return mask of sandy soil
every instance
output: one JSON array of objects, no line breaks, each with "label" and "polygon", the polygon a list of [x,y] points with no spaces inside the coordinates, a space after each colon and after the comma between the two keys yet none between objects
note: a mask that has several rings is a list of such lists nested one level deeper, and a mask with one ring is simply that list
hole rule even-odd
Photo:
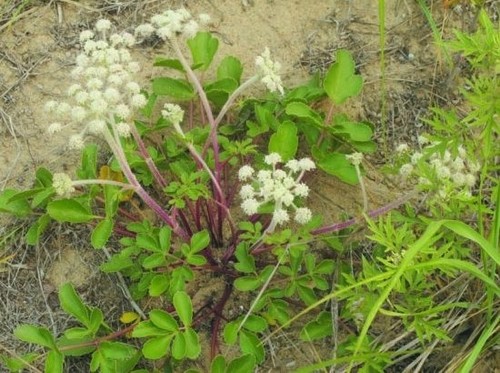
[{"label": "sandy soil", "polygon": [[[0,7],[0,190],[8,187],[19,188],[30,186],[36,167],[44,166],[55,172],[64,169],[71,173],[78,161],[78,155],[66,150],[67,134],[48,136],[45,129],[50,124],[42,109],[47,100],[62,98],[74,57],[78,52],[78,34],[100,17],[110,18],[118,30],[131,28],[155,13],[169,7],[185,6],[194,13],[209,13],[214,20],[209,29],[218,35],[221,41],[219,56],[231,54],[242,60],[248,76],[252,72],[255,57],[267,46],[283,65],[283,79],[289,86],[304,81],[311,73],[324,71],[331,62],[335,49],[346,48],[353,52],[359,71],[365,79],[363,94],[340,109],[357,119],[371,121],[380,132],[381,117],[387,122],[390,147],[402,141],[413,142],[424,127],[421,120],[431,105],[459,105],[460,63],[452,72],[447,67],[442,56],[436,53],[430,28],[413,0],[386,0],[386,72],[383,80],[380,68],[380,48],[377,6],[374,0],[198,0],[170,1],[161,0],[121,1],[110,0],[52,1],[34,0],[16,13],[19,3],[8,2]],[[55,291],[58,285],[71,280],[90,304],[103,306],[110,318],[115,318],[129,307],[115,279],[99,272],[96,266],[106,258],[102,253],[92,251],[85,239],[88,232],[59,226],[37,248],[30,248],[18,243],[5,251],[15,255],[11,264],[0,273],[0,302],[3,306],[0,328],[0,345],[13,351],[22,346],[10,336],[14,327],[23,322],[46,324],[57,334],[67,326],[68,321],[59,308]],[[355,214],[359,209],[360,191],[319,175],[313,208],[323,212],[330,220],[337,221],[342,214]],[[436,1],[433,8],[435,17],[439,20],[445,38],[451,35],[452,28],[471,29],[474,22],[474,12],[467,5],[445,10],[441,3]],[[309,346],[290,347],[285,335],[284,340],[276,343],[284,351],[266,364],[267,368],[282,369],[314,362]],[[381,153],[373,158],[369,173],[368,187],[371,206],[377,207],[391,200],[398,191],[375,171],[377,164],[386,157]],[[145,85],[157,72],[151,65],[153,57],[160,54],[168,56],[169,50],[164,47],[155,50],[137,49],[134,56],[144,66],[141,76]],[[382,82],[386,88],[385,117],[381,113],[381,96]],[[68,368],[70,372],[85,371],[81,362],[75,361]],[[498,17],[498,2],[489,2],[490,11]],[[3,232],[8,233],[12,228],[4,223]]]}]

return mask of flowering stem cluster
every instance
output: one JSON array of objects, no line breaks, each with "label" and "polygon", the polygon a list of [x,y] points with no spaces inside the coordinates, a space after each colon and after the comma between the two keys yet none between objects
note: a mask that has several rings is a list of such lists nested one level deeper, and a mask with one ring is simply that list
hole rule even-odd
[{"label": "flowering stem cluster", "polygon": [[240,196],[244,202],[240,203],[243,210],[247,215],[253,215],[258,213],[259,207],[268,204],[273,205],[272,219],[267,229],[268,233],[272,233],[277,226],[286,223],[290,219],[288,210],[291,209],[295,212],[294,220],[300,224],[304,224],[311,220],[312,214],[308,208],[303,207],[299,207],[295,204],[296,198],[303,198],[307,197],[309,193],[309,189],[307,185],[301,182],[304,173],[315,168],[314,162],[309,158],[305,158],[298,160],[293,159],[288,161],[285,165],[287,172],[277,167],[282,161],[281,156],[276,153],[272,153],[265,157],[265,163],[271,167],[271,170],[259,170],[254,178],[255,170],[250,166],[246,165],[240,168],[238,175],[241,182],[251,181],[249,183],[242,186],[240,192]]}]

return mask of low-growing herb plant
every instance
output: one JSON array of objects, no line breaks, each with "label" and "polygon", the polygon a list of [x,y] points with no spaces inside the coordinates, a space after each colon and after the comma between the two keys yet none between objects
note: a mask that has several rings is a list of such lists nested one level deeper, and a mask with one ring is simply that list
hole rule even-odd
[{"label": "low-growing herb plant", "polygon": [[[322,239],[337,253],[345,249],[333,233],[353,226],[359,218],[322,227],[322,218],[306,206],[313,172],[323,172],[360,188],[366,220],[400,206],[406,198],[374,211],[368,211],[362,168],[363,154],[376,151],[371,124],[354,121],[336,110],[349,98],[360,94],[362,79],[356,72],[350,52],[340,49],[325,76],[288,90],[279,77],[280,66],[267,47],[255,61],[256,72],[248,78],[239,59],[228,55],[212,66],[219,42],[213,34],[200,30],[209,20],[208,15],[193,16],[184,9],[167,11],[135,29],[135,34],[113,33],[110,21],[100,19],[93,30],[81,32],[82,53],[77,56],[67,101],[47,103],[47,110],[56,120],[47,128],[50,133],[62,131],[68,136],[68,147],[83,154],[75,177],[41,168],[37,172],[34,188],[24,191],[8,189],[0,193],[0,211],[21,217],[38,216],[25,237],[28,244],[36,244],[51,222],[82,223],[92,226],[91,246],[107,251],[110,239],[120,242],[100,270],[126,277],[129,283],[131,309],[121,316],[122,329],[113,330],[101,309],[86,305],[70,283],[59,288],[60,307],[78,323],[58,337],[42,326],[20,325],[14,332],[19,339],[43,347],[44,353],[2,358],[9,370],[17,371],[43,357],[46,372],[63,372],[66,357],[90,355],[90,372],[147,372],[149,360],[157,362],[163,370],[195,372],[193,363],[203,355],[213,372],[251,372],[266,359],[265,338],[330,299],[346,300],[342,315],[359,329],[359,336],[342,341],[337,358],[321,363],[322,367],[337,364],[363,364],[363,371],[381,371],[392,362],[392,354],[377,352],[378,344],[368,337],[368,330],[377,313],[398,318],[423,341],[448,338],[441,328],[444,310],[471,306],[460,301],[438,306],[430,293],[434,290],[427,280],[437,269],[452,278],[458,269],[473,274],[487,285],[490,316],[498,290],[493,277],[499,257],[493,246],[499,235],[485,239],[485,224],[493,219],[481,206],[482,224],[478,233],[464,223],[420,217],[408,207],[409,214],[369,223],[376,249],[373,262],[364,257],[360,273],[345,269],[334,260],[310,251],[311,241]],[[421,185],[430,187],[437,197],[455,198],[455,205],[431,203],[428,211],[441,210],[440,219],[449,218],[448,209],[452,209],[457,220],[477,194],[476,185],[480,182],[479,195],[489,195],[484,186],[491,181],[492,159],[499,149],[491,144],[498,130],[479,123],[488,152],[471,159],[464,156],[478,148],[461,147],[457,137],[446,141],[430,137],[417,157],[401,146],[401,173],[410,178],[416,171]],[[158,57],[154,64],[165,72],[152,80],[151,88],[142,87],[134,79],[141,67],[133,60],[129,49],[159,38],[173,50],[174,57]],[[306,341],[331,337],[335,326],[330,314],[323,311],[305,325],[299,336]],[[222,279],[222,293],[200,305],[194,303],[191,283],[203,275]],[[236,292],[248,292],[254,297],[246,312],[230,317],[225,308]],[[485,267],[481,270],[466,260],[470,254],[468,240],[480,245]],[[269,91],[262,99],[243,95],[251,85],[262,83]],[[137,303],[146,296],[164,300],[165,307],[142,309]],[[326,113],[316,110],[315,102],[330,99],[330,108]],[[209,335],[211,347],[204,351],[199,336],[202,331]],[[112,159],[106,164],[99,163],[99,151],[111,151]],[[240,352],[233,358],[224,357],[227,346],[237,346]],[[462,177],[442,172],[460,169]],[[399,294],[401,299],[388,301],[391,294]],[[184,55],[182,44],[186,43],[190,56]],[[451,231],[462,237],[457,245]],[[332,276],[339,282],[332,290]],[[456,197],[455,186],[464,194]],[[305,309],[295,316],[293,309]],[[444,190],[435,183],[441,180]]]}]

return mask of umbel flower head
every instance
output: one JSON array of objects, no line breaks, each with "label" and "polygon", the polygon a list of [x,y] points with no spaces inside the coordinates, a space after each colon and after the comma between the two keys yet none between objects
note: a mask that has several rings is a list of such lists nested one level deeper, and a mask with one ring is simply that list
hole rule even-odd
[{"label": "umbel flower head", "polygon": [[[445,200],[454,195],[459,195],[463,197],[467,197],[471,195],[471,189],[476,185],[477,179],[477,175],[480,169],[480,165],[469,156],[465,148],[461,145],[456,148],[455,151],[446,150],[443,152],[436,150],[435,146],[441,143],[431,143],[423,136],[419,136],[419,144],[426,145],[421,152],[416,152],[412,154],[405,154],[410,161],[402,165],[399,170],[400,175],[406,179],[410,178],[414,174],[419,176],[418,182],[419,186],[425,189],[435,189],[441,199]],[[405,149],[404,152],[409,153],[409,150]],[[403,148],[402,144],[397,148]],[[452,156],[452,152],[457,154]]]},{"label": "umbel flower head", "polygon": [[82,45],[82,51],[76,58],[76,66],[72,72],[72,76],[76,82],[69,87],[67,93],[69,97],[68,102],[49,101],[46,105],[46,110],[57,118],[57,122],[50,125],[48,129],[49,133],[54,133],[69,127],[78,128],[78,132],[69,137],[69,147],[74,148],[81,148],[84,144],[84,137],[89,134],[101,137],[106,130],[113,137],[128,137],[130,133],[130,123],[133,112],[146,104],[146,99],[140,92],[140,85],[133,80],[140,68],[139,64],[133,61],[129,52],[128,48],[135,44],[135,39],[130,33],[114,34],[109,35],[111,28],[111,22],[107,20],[99,20],[96,24],[95,31],[87,30],[80,33],[80,41]]},{"label": "umbel flower head", "polygon": [[282,96],[284,91],[281,78],[279,75],[281,68],[281,63],[272,61],[270,54],[269,48],[266,47],[264,51],[261,55],[257,57],[255,62],[257,67],[259,71],[259,75],[262,83],[264,83],[271,93],[272,92],[279,91]]},{"label": "umbel flower head", "polygon": [[300,224],[304,224],[311,220],[312,214],[308,208],[302,207],[298,207],[295,203],[295,199],[307,197],[309,193],[309,187],[300,181],[305,172],[315,168],[314,162],[309,158],[305,158],[298,160],[292,159],[285,164],[283,170],[277,167],[282,161],[281,155],[275,153],[271,153],[265,157],[264,162],[272,168],[256,172],[249,164],[241,167],[238,174],[239,180],[243,182],[249,181],[250,182],[241,186],[240,195],[242,199],[241,207],[247,215],[252,215],[258,212],[258,208],[262,205],[269,203],[274,204],[274,211],[271,226],[280,225],[290,220],[289,211],[294,210],[294,220]]},{"label": "umbel flower head", "polygon": [[135,33],[136,37],[140,39],[145,39],[155,34],[159,37],[164,40],[170,39],[178,35],[182,35],[188,38],[195,36],[201,25],[207,24],[210,20],[210,16],[204,14],[200,14],[197,21],[186,9],[182,8],[177,10],[167,10],[161,14],[156,15],[152,17],[149,23],[142,24],[136,28]]}]

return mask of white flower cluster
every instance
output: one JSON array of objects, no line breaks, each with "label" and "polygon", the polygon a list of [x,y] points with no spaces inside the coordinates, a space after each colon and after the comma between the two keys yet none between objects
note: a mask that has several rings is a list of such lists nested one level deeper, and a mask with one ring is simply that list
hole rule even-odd
[{"label": "white flower cluster", "polygon": [[210,16],[206,14],[200,14],[197,21],[186,9],[182,8],[177,10],[167,10],[161,14],[156,15],[151,18],[150,23],[146,23],[136,27],[135,34],[137,38],[144,39],[149,37],[155,34],[162,39],[166,40],[178,35],[183,35],[188,38],[195,36],[201,25],[207,25],[210,21]]},{"label": "white flower cluster", "polygon": [[[421,152],[416,152],[410,155],[410,147],[406,144],[402,144],[397,147],[396,151],[401,154],[407,156],[409,161],[401,166],[399,170],[400,175],[406,179],[415,174],[419,175],[418,182],[420,186],[443,186],[439,191],[439,195],[444,198],[451,192],[450,187],[456,191],[458,190],[466,195],[470,195],[470,190],[476,184],[477,178],[476,176],[480,169],[480,164],[470,159],[465,148],[461,145],[457,147],[455,156],[448,150],[441,152],[435,149],[436,143],[431,143],[422,135],[419,139],[419,145],[425,145]],[[427,173],[419,171],[423,168],[431,171]],[[430,180],[431,179],[439,181],[439,185],[434,181]],[[424,154],[429,154],[429,156],[424,156]]]},{"label": "white flower cluster", "polygon": [[273,168],[270,170],[261,170],[255,175],[254,169],[250,166],[246,165],[240,168],[238,175],[241,182],[251,181],[241,186],[240,195],[243,201],[241,205],[243,211],[248,215],[256,214],[260,206],[269,202],[274,203],[274,211],[271,225],[280,225],[290,220],[288,211],[291,207],[295,212],[294,220],[301,224],[305,224],[311,219],[312,215],[311,211],[307,208],[303,207],[297,207],[294,202],[297,197],[307,197],[309,193],[309,187],[300,181],[304,173],[315,168],[314,162],[309,158],[305,158],[298,160],[293,159],[287,162],[284,167],[289,170],[287,171],[277,168],[277,164],[282,163],[282,157],[276,153],[271,153],[265,157],[265,163]]},{"label": "white flower cluster", "polygon": [[67,124],[63,126],[60,122],[52,123],[47,130],[51,134],[57,132],[68,126],[76,126],[80,129],[79,133],[70,137],[69,142],[70,148],[81,148],[84,143],[84,138],[86,134],[100,135],[110,124],[119,136],[126,137],[130,135],[130,127],[128,123],[134,110],[146,105],[146,99],[140,92],[140,85],[133,80],[140,68],[139,64],[133,61],[129,52],[128,48],[135,44],[135,38],[129,33],[107,35],[111,28],[111,23],[107,20],[98,20],[95,27],[97,34],[89,30],[84,31],[79,35],[83,50],[76,58],[76,67],[72,72],[72,77],[78,82],[70,86],[67,93],[72,103],[51,101],[46,104],[46,110]]},{"label": "white flower cluster", "polygon": [[179,124],[183,121],[184,112],[180,106],[175,104],[167,103],[164,106],[164,110],[161,111],[162,117],[171,122],[178,134],[184,137],[184,134]]},{"label": "white flower cluster", "polygon": [[55,173],[53,176],[53,181],[52,186],[54,187],[55,191],[58,195],[67,197],[68,196],[72,194],[75,190],[73,186],[71,178],[66,174],[64,173]]},{"label": "white flower cluster", "polygon": [[261,78],[261,82],[264,83],[271,93],[272,92],[279,91],[282,96],[284,93],[281,77],[280,78],[279,73],[282,65],[278,62],[273,62],[271,59],[269,48],[266,47],[264,51],[261,55],[257,57],[255,63],[259,70],[259,75]]}]

